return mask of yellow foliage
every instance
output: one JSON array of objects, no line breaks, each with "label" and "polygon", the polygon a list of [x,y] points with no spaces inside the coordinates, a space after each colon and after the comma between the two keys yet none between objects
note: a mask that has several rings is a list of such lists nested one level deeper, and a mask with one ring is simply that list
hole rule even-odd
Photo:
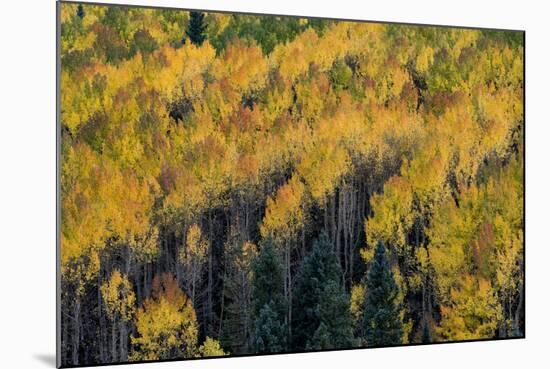
[{"label": "yellow foliage", "polygon": [[267,62],[263,56],[261,49],[257,46],[248,47],[241,43],[236,43],[228,46],[220,57],[216,59],[211,71],[213,77],[217,80],[221,81],[227,79],[228,86],[236,89],[241,95],[256,91],[264,87],[266,80],[268,68]]},{"label": "yellow foliage", "polygon": [[442,315],[441,324],[436,330],[442,339],[451,341],[477,339],[490,338],[494,337],[494,333],[501,315],[498,306],[497,298],[490,283],[486,280],[482,279],[476,279],[469,275],[463,275],[461,279],[460,288],[451,290],[451,304],[442,306],[441,311]]},{"label": "yellow foliage", "polygon": [[366,297],[366,288],[363,283],[359,283],[352,286],[350,300],[350,311],[356,326],[363,324],[364,310],[365,301]]},{"label": "yellow foliage", "polygon": [[100,160],[86,145],[77,145],[70,148],[62,168],[62,245],[61,257],[62,265],[66,264],[71,258],[76,258],[94,248],[103,248],[108,237],[117,236],[128,242],[135,242],[134,237],[139,238],[151,231],[148,217],[153,198],[148,181],[139,178],[129,170],[122,170],[115,167],[112,162],[104,159]]},{"label": "yellow foliage", "polygon": [[228,353],[224,352],[219,343],[219,342],[209,337],[207,337],[202,345],[198,348],[198,353],[200,357],[215,357],[228,355]]},{"label": "yellow foliage", "polygon": [[418,55],[416,59],[416,67],[419,73],[425,73],[431,65],[433,63],[434,57],[434,52],[433,48],[429,46],[424,46]]},{"label": "yellow foliage", "polygon": [[198,326],[194,309],[191,301],[179,288],[175,280],[168,274],[155,277],[153,284],[153,296],[145,301],[136,314],[136,326],[137,336],[132,337],[133,350],[129,358],[130,361],[145,360],[161,360],[177,358],[187,358],[194,357],[197,352]]},{"label": "yellow foliage", "polygon": [[132,319],[135,312],[135,304],[136,298],[132,286],[127,277],[122,275],[116,268],[111,274],[110,279],[102,284],[100,288],[101,294],[107,315],[111,321],[117,321],[120,319],[123,321],[129,321]]},{"label": "yellow foliage", "polygon": [[278,189],[275,198],[270,197],[267,199],[265,216],[261,226],[261,233],[263,237],[267,237],[271,234],[275,239],[284,240],[290,240],[295,236],[298,229],[302,226],[304,219],[304,215],[302,205],[303,197],[305,188],[303,183],[294,175],[289,181]]},{"label": "yellow foliage", "polygon": [[[216,51],[223,32],[234,24],[230,15],[207,13],[208,39],[200,46],[180,42],[189,13],[171,17],[164,12],[145,8],[131,13],[123,26],[113,31],[129,52],[135,31],[145,28],[159,46],[147,56],[131,52],[113,63],[93,51],[101,36],[93,30],[102,22],[106,7],[86,5],[86,17],[77,20],[77,4],[65,4],[60,8],[64,32],[61,45],[65,65],[61,72],[61,121],[63,136],[61,167],[61,261],[64,280],[73,284],[79,297],[100,271],[100,255],[108,248],[127,246],[138,262],[151,262],[159,255],[159,229],[187,230],[177,258],[187,284],[187,272],[199,275],[209,247],[197,221],[213,208],[228,211],[233,195],[247,194],[266,205],[260,228],[261,237],[273,236],[279,245],[294,243],[307,222],[311,205],[322,209],[352,179],[368,192],[366,208],[372,211],[365,220],[366,246],[360,251],[364,261],[370,261],[375,243],[381,239],[391,251],[391,263],[403,292],[416,291],[431,272],[443,320],[438,334],[445,339],[488,338],[500,313],[494,305],[495,298],[513,300],[521,284],[523,246],[522,163],[513,157],[522,155],[523,95],[523,47],[480,31],[331,21],[321,33],[310,27],[286,42],[279,42],[266,57],[253,40],[224,40],[225,46]],[[197,328],[192,304],[174,282],[159,277],[157,291],[135,313],[137,335],[133,360],[225,354],[217,342],[209,338],[197,349]],[[127,278],[115,270],[100,288],[108,315],[132,320],[133,290]],[[363,293],[359,285],[352,287],[352,314],[359,320]],[[257,247],[246,242],[236,262],[248,263]],[[426,235],[423,245],[411,245],[410,237],[417,226]],[[345,83],[334,83],[333,70],[345,69]],[[273,186],[291,177],[273,193]]]},{"label": "yellow foliage", "polygon": [[199,262],[203,260],[206,255],[208,248],[208,243],[203,239],[201,229],[197,224],[193,224],[187,231],[186,242],[186,247],[181,249],[179,256],[180,262],[184,263],[188,263]]},{"label": "yellow foliage", "polygon": [[292,82],[308,71],[311,64],[315,64],[321,72],[325,72],[329,70],[335,60],[343,56],[351,43],[348,32],[353,26],[346,22],[339,22],[329,27],[321,38],[317,34],[312,28],[308,28],[304,32],[289,43],[277,45],[270,56],[270,63],[271,68],[278,68],[282,76]]},{"label": "yellow foliage", "polygon": [[390,247],[401,248],[405,246],[407,233],[413,222],[413,215],[411,211],[412,205],[412,188],[409,182],[403,177],[396,176],[389,179],[384,186],[384,190],[382,194],[374,194],[371,200],[374,216],[367,219],[365,223],[365,230],[367,238],[367,248],[361,251],[365,262],[369,262],[374,254],[374,249],[378,241],[381,241]]},{"label": "yellow foliage", "polygon": [[479,188],[472,187],[461,194],[459,208],[451,199],[435,209],[431,224],[427,231],[430,242],[428,246],[429,260],[436,273],[439,300],[449,306],[455,300],[456,293],[461,287],[462,275],[476,271],[472,278],[495,278],[490,282],[493,288],[502,296],[507,296],[519,287],[515,278],[520,273],[521,265],[523,232],[522,228],[523,220],[521,165],[514,160],[506,169],[495,178],[490,178],[488,182]]},{"label": "yellow foliage", "polygon": [[392,60],[388,60],[386,63],[393,67],[382,70],[378,75],[374,77],[377,82],[376,93],[378,103],[383,104],[391,99],[399,97],[405,83],[410,82],[410,78],[408,74],[404,69],[397,65]]}]

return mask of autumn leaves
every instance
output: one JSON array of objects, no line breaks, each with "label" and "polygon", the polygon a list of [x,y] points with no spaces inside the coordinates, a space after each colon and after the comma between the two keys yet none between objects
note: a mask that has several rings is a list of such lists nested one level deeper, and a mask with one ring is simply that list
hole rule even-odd
[{"label": "autumn leaves", "polygon": [[[62,226],[61,242],[63,359],[68,364],[179,358],[516,336],[523,333],[523,206],[523,64],[521,43],[478,30],[355,23],[282,20],[272,37],[258,31],[261,17],[206,14],[203,44],[181,43],[188,12],[86,6],[81,16],[73,4],[62,5],[61,125],[62,129],[61,168]],[[114,47],[132,50],[114,59],[108,56]],[[112,45],[95,48],[98,39]]]}]

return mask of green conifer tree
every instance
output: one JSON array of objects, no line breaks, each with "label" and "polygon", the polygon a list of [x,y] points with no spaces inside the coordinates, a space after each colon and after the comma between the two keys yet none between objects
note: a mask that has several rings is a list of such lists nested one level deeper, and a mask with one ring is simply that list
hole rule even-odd
[{"label": "green conifer tree", "polygon": [[256,329],[254,337],[254,346],[257,353],[276,353],[285,351],[287,340],[287,328],[283,321],[282,323],[281,315],[276,313],[271,306],[275,305],[273,301],[264,305],[261,309],[255,323]]},{"label": "green conifer tree", "polygon": [[352,321],[349,306],[349,298],[341,284],[342,275],[340,266],[327,235],[323,232],[315,243],[311,252],[304,260],[297,279],[297,287],[294,294],[293,309],[293,348],[298,349],[316,348],[321,349],[346,348],[353,346],[355,342],[353,336]]},{"label": "green conifer tree", "polygon": [[190,12],[190,17],[188,26],[186,34],[189,38],[193,44],[200,46],[206,40],[206,36],[205,32],[207,28],[207,25],[204,20],[205,14],[201,12]]},{"label": "green conifer tree", "polygon": [[319,350],[331,348],[332,343],[331,340],[330,333],[327,326],[322,322],[317,329],[314,334],[311,340],[308,341],[306,348],[308,350]]},{"label": "green conifer tree", "polygon": [[85,17],[85,12],[84,8],[82,4],[79,4],[77,8],[77,12],[76,13],[79,18],[82,19]]},{"label": "green conifer tree", "polygon": [[268,238],[260,245],[260,252],[253,264],[252,295],[253,310],[255,318],[255,334],[253,338],[253,344],[257,352],[261,353],[270,352],[283,352],[287,347],[287,325],[285,321],[287,303],[284,297],[284,293],[283,289],[284,283],[283,270],[280,259],[276,252],[272,239]]},{"label": "green conifer tree", "polygon": [[367,346],[382,346],[398,344],[402,343],[403,330],[403,326],[399,288],[394,279],[386,254],[384,245],[379,241],[375,251],[375,255],[367,276],[367,290],[365,307],[364,326],[365,338]]}]

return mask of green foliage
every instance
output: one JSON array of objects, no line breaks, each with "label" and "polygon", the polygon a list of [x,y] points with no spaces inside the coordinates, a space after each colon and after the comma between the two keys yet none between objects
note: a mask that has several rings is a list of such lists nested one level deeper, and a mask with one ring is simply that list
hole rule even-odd
[{"label": "green foliage", "polygon": [[[523,215],[523,33],[330,21],[291,17],[274,17],[65,3],[61,4],[61,196],[62,202],[61,247],[63,339],[62,362],[68,366],[108,360],[163,358],[351,347],[360,339],[367,345],[517,336],[523,333]],[[165,274],[173,277],[171,294],[152,284]],[[201,346],[198,337],[210,337]]]},{"label": "green foliage", "polygon": [[96,37],[94,45],[94,49],[98,52],[101,58],[104,58],[107,63],[117,64],[128,57],[128,49],[123,39],[115,29],[108,25],[98,24],[95,27],[96,33]]},{"label": "green foliage", "polygon": [[323,289],[320,302],[318,306],[318,314],[321,322],[311,339],[307,341],[306,347],[314,347],[318,349],[334,349],[354,347],[359,342],[354,337],[352,319],[349,310],[349,297],[339,282],[332,280],[327,282]]},{"label": "green foliage", "polygon": [[240,39],[245,40],[249,43],[255,43],[260,46],[264,55],[270,54],[278,44],[282,44],[291,41],[307,28],[313,28],[317,33],[322,34],[330,21],[315,19],[304,19],[289,17],[275,17],[263,16],[259,17],[240,15],[233,15],[226,26],[216,34],[211,36],[211,41],[218,52],[224,49],[229,44],[236,39]]},{"label": "green foliage", "polygon": [[253,264],[253,287],[252,292],[255,315],[257,316],[262,308],[273,301],[276,305],[273,309],[279,314],[283,314],[286,309],[286,303],[283,297],[283,290],[284,282],[282,265],[279,257],[277,254],[272,238],[267,238],[260,246],[260,252]]},{"label": "green foliage", "polygon": [[346,89],[352,77],[352,71],[349,67],[343,60],[339,59],[334,64],[330,72],[330,76],[331,82],[336,90],[342,89]]},{"label": "green foliage", "polygon": [[368,272],[366,283],[366,288],[367,292],[366,297],[364,321],[364,330],[365,334],[364,338],[368,346],[381,346],[401,344],[403,339],[403,328],[402,303],[399,299],[399,290],[394,278],[386,253],[385,248],[382,242],[378,242],[372,263]]},{"label": "green foliage", "polygon": [[264,305],[260,310],[255,323],[255,328],[254,341],[253,345],[256,353],[275,353],[284,352],[287,348],[287,342],[288,330],[287,325],[281,320],[281,314],[278,314],[273,308],[276,303],[272,301]]},{"label": "green foliage", "polygon": [[323,321],[315,331],[313,336],[308,342],[306,346],[306,350],[314,350],[333,349],[333,344],[329,330],[327,326]]},{"label": "green foliage", "polygon": [[256,245],[249,242],[242,242],[236,239],[239,236],[233,236],[226,244],[226,263],[224,281],[225,297],[226,297],[223,325],[220,339],[224,347],[236,354],[250,352],[250,347],[254,332],[254,321],[252,293],[252,281],[254,274],[252,268],[252,264],[257,256]]},{"label": "green foliage", "polygon": [[293,325],[292,338],[293,346],[298,349],[304,349],[310,347],[336,348],[351,347],[354,343],[351,317],[349,305],[349,298],[341,284],[341,271],[338,260],[332,249],[331,243],[324,231],[314,243],[312,251],[304,260],[297,278],[297,285],[293,297]]},{"label": "green foliage", "polygon": [[87,49],[85,50],[75,50],[63,56],[61,62],[66,70],[73,72],[78,70],[89,64],[91,59],[93,55],[93,49]]},{"label": "green foliage", "polygon": [[188,27],[186,31],[187,36],[193,44],[201,46],[206,39],[206,33],[207,25],[204,20],[205,14],[201,12],[190,12],[190,15]]},{"label": "green foliage", "polygon": [[252,300],[254,311],[255,320],[254,324],[255,328],[253,343],[256,352],[279,352],[287,350],[288,327],[285,318],[287,307],[283,289],[284,284],[283,269],[272,240],[271,238],[267,238],[260,246],[260,252],[253,264],[253,271]]},{"label": "green foliage", "polygon": [[127,33],[129,26],[130,21],[129,12],[129,8],[122,6],[109,6],[106,11],[102,21],[103,25],[110,27],[118,33],[120,37],[124,37]]},{"label": "green foliage", "polygon": [[482,30],[483,35],[488,39],[501,41],[508,46],[514,48],[520,48],[523,46],[524,38],[524,33],[520,31],[501,32],[494,30]]},{"label": "green foliage", "polygon": [[85,16],[85,12],[84,8],[82,4],[79,4],[78,6],[76,15],[80,18],[83,19]]},{"label": "green foliage", "polygon": [[156,40],[152,37],[148,31],[144,29],[141,29],[135,32],[133,40],[133,44],[130,51],[132,55],[139,52],[143,55],[141,56],[146,56],[150,54],[158,48]]}]

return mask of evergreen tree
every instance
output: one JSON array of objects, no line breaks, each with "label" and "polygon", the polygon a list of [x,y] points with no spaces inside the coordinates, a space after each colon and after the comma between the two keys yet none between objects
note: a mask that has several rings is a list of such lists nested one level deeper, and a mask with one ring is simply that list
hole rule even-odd
[{"label": "evergreen tree", "polygon": [[315,243],[310,254],[305,258],[298,276],[293,303],[293,348],[298,349],[304,349],[311,348],[322,349],[350,347],[354,345],[352,322],[349,305],[349,298],[340,282],[342,275],[338,260],[332,249],[328,236],[323,232]]},{"label": "evergreen tree", "polygon": [[273,309],[274,302],[272,301],[269,303],[264,305],[260,311],[255,323],[256,329],[254,339],[254,346],[257,353],[275,353],[285,351],[287,339],[287,326],[282,322],[281,315],[276,313]]},{"label": "evergreen tree", "polygon": [[205,32],[207,27],[207,25],[204,20],[205,15],[201,12],[190,12],[190,17],[188,27],[186,34],[189,38],[193,44],[200,46],[206,40],[206,36]]},{"label": "evergreen tree", "polygon": [[280,352],[285,350],[287,345],[287,325],[285,321],[287,302],[285,301],[283,288],[284,284],[283,269],[279,258],[276,252],[272,239],[269,238],[264,241],[260,247],[260,252],[253,264],[252,298],[253,310],[255,318],[255,335],[253,338],[255,348],[257,352]]},{"label": "evergreen tree", "polygon": [[368,346],[382,346],[402,343],[403,327],[399,289],[394,279],[385,251],[383,244],[379,240],[375,253],[373,261],[367,276],[367,289],[365,308],[364,325],[365,339]]},{"label": "evergreen tree", "polygon": [[331,340],[330,333],[327,326],[322,321],[321,323],[315,332],[311,340],[309,340],[306,346],[306,350],[320,350],[330,348],[332,344]]},{"label": "evergreen tree", "polygon": [[85,17],[85,12],[82,4],[79,4],[77,8],[77,12],[76,13],[79,18],[82,19]]},{"label": "evergreen tree", "polygon": [[254,335],[254,322],[252,294],[252,284],[253,272],[252,265],[256,255],[256,247],[253,243],[239,241],[234,234],[225,245],[225,254],[226,252],[225,265],[224,284],[225,298],[222,327],[220,337],[221,342],[224,347],[233,354],[245,354],[251,352],[250,348]]},{"label": "evergreen tree", "polygon": [[267,304],[274,303],[276,314],[280,313],[284,315],[286,307],[286,301],[284,301],[284,293],[283,289],[284,283],[283,268],[279,257],[277,254],[272,238],[267,238],[260,246],[259,255],[254,261],[252,266],[253,270],[252,287],[252,296],[254,315],[259,316],[260,310]]}]

